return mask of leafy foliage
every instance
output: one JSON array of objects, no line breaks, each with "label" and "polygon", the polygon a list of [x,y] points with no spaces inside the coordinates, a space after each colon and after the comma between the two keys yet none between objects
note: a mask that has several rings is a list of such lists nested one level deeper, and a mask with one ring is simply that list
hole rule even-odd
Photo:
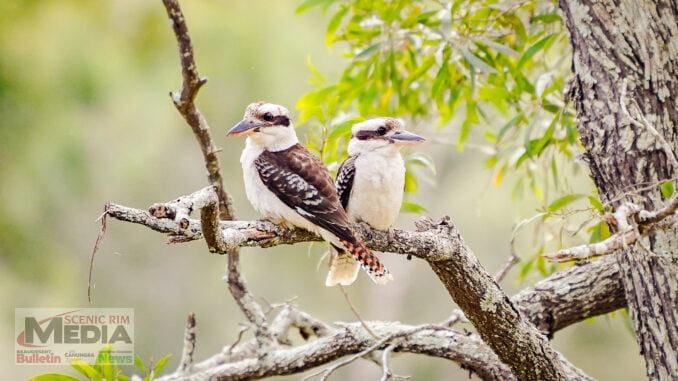
[{"label": "leafy foliage", "polygon": [[[566,175],[581,173],[582,168],[577,156],[581,150],[575,125],[574,112],[565,99],[564,92],[570,61],[567,37],[555,3],[532,0],[520,1],[484,0],[426,1],[306,0],[296,9],[299,13],[320,7],[329,17],[325,37],[328,47],[337,49],[347,64],[337,81],[329,81],[309,58],[310,82],[315,88],[299,99],[300,122],[311,125],[311,143],[332,169],[344,158],[343,146],[350,134],[350,125],[365,117],[375,115],[392,115],[406,118],[411,126],[435,123],[440,132],[453,132],[456,136],[454,146],[459,152],[470,146],[486,155],[485,166],[491,172],[493,186],[500,187],[509,175],[514,178],[514,198],[522,198],[525,189],[529,190],[531,202],[540,205],[533,235],[537,249],[525,266],[535,266],[544,275],[554,270],[538,257],[543,251],[561,248],[564,240],[588,232],[590,240],[602,239],[601,204],[590,183],[577,193]],[[415,192],[422,174],[410,170],[419,159],[409,158],[406,192]],[[427,210],[422,206],[405,203],[402,210],[417,213]],[[583,219],[574,212],[585,212]]]},{"label": "leafy foliage", "polygon": [[[81,374],[84,376],[84,380],[97,381],[129,381],[132,379],[123,373],[115,362],[111,357],[112,347],[106,344],[99,352],[94,365],[90,364],[82,360],[73,360],[70,365]],[[134,363],[136,368],[140,371],[143,376],[142,381],[153,381],[156,376],[160,374],[167,364],[172,354],[167,354],[154,363],[150,360],[148,367],[139,356],[135,356]],[[60,374],[51,373],[35,376],[28,381],[81,381],[77,378],[66,374]]]}]

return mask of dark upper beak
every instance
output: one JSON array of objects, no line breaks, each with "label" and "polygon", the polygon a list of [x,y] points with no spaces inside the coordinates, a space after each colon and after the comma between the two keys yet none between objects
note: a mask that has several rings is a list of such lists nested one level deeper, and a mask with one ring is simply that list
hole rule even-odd
[{"label": "dark upper beak", "polygon": [[425,141],[425,139],[415,134],[411,133],[407,131],[396,131],[390,138],[394,140],[399,144],[416,144],[421,143]]},{"label": "dark upper beak", "polygon": [[233,137],[242,135],[260,126],[260,125],[255,122],[245,119],[237,124],[227,132],[227,136],[233,136]]}]

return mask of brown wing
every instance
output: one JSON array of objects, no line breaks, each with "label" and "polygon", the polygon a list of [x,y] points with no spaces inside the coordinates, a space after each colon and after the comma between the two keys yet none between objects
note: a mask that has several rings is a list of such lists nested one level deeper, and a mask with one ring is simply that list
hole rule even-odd
[{"label": "brown wing", "polygon": [[335,186],[328,172],[318,157],[299,144],[297,144],[285,150],[273,152],[265,151],[253,162],[263,183],[284,203],[308,220],[332,233],[340,239],[351,241],[355,239],[350,229],[347,215],[340,203]]},{"label": "brown wing", "polygon": [[337,192],[341,202],[341,204],[344,209],[348,209],[349,202],[355,176],[355,161],[358,156],[354,155],[349,157],[340,165],[335,182]]}]

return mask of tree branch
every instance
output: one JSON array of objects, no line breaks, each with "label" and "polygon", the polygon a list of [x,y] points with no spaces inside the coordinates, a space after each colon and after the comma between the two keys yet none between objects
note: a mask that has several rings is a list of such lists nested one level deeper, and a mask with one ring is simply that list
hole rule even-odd
[{"label": "tree branch", "polygon": [[[526,320],[519,318],[519,310],[545,334],[550,335],[556,330],[585,318],[614,310],[624,305],[622,290],[618,280],[618,271],[614,262],[610,260],[603,260],[583,266],[577,266],[537,284],[534,289],[522,292],[511,302],[503,295],[490,275],[477,269],[479,264],[448,219],[435,223],[428,219],[418,223],[418,231],[408,231],[393,229],[387,232],[373,230],[363,224],[356,224],[354,228],[371,249],[416,256],[425,260],[433,267],[447,287],[459,287],[459,293],[477,295],[477,300],[470,296],[461,297],[455,292],[455,299],[483,336],[495,331],[495,336],[486,341],[504,350],[508,343],[497,335],[514,335],[510,345],[515,351],[542,345],[547,339]],[[207,245],[219,252],[242,246],[268,246],[320,240],[317,236],[300,229],[287,229],[267,221],[219,221],[218,230],[209,234],[221,237],[222,242],[216,241]],[[197,239],[211,229],[203,228],[200,221],[188,219],[184,227],[181,222],[165,218],[155,218],[146,211],[110,204],[106,207],[108,216],[121,220],[138,223],[160,232]],[[562,370],[568,378],[586,378],[578,370],[563,360],[556,352],[551,350]],[[368,348],[376,342],[362,343],[358,348],[352,343],[353,354]],[[287,368],[271,368],[264,374],[286,374]],[[199,195],[210,195],[204,189],[179,199],[194,199]],[[517,336],[526,332],[528,338],[536,340],[526,344],[525,338],[519,340]],[[495,327],[487,319],[496,321],[501,327]],[[467,282],[472,289],[466,289],[460,283]],[[342,349],[334,353],[343,355],[347,349]],[[323,348],[311,347],[306,349],[315,351]],[[193,201],[197,204],[210,205],[210,203]],[[457,271],[464,280],[456,279]],[[173,210],[171,203],[166,209]],[[532,373],[545,377],[543,373]],[[281,332],[277,327],[273,332]],[[238,361],[245,361],[240,356]]]},{"label": "tree branch", "polygon": [[581,260],[593,257],[607,255],[614,253],[618,250],[629,246],[633,244],[644,234],[652,232],[656,226],[668,218],[674,216],[678,207],[678,197],[674,196],[666,202],[664,206],[654,211],[641,210],[636,205],[629,203],[622,204],[612,216],[614,224],[618,227],[618,231],[603,241],[591,244],[586,244],[560,250],[554,253],[548,253],[543,256],[548,260],[554,262],[562,262],[574,260]]},{"label": "tree branch", "polygon": [[[208,80],[199,76],[195,62],[192,44],[184,16],[177,0],[162,0],[168,16],[172,22],[172,27],[178,43],[182,73],[183,83],[180,92],[169,93],[174,104],[191,128],[199,144],[208,174],[208,181],[213,186],[216,193],[219,205],[219,217],[224,220],[231,220],[236,219],[231,196],[226,192],[217,154],[218,150],[212,140],[207,122],[194,103],[195,98],[199,90]],[[261,307],[247,288],[246,282],[239,269],[239,252],[234,248],[228,252],[227,276],[229,289],[232,295],[249,321],[257,326],[257,335],[263,343],[271,343],[272,337],[268,330],[266,318]],[[211,223],[204,219],[204,226],[218,226],[218,218],[216,212],[209,215],[205,214],[204,217],[213,219]],[[216,249],[210,245],[210,250]]]},{"label": "tree branch", "polygon": [[[281,346],[273,348],[264,359],[257,356],[256,341],[252,340],[240,345],[236,351],[230,345],[221,352],[202,362],[194,365],[190,374],[174,374],[163,377],[162,380],[201,379],[212,377],[224,379],[256,379],[270,376],[299,373],[330,362],[343,356],[352,355],[351,359],[367,350],[379,350],[393,346],[395,351],[422,354],[451,360],[474,372],[486,380],[516,380],[511,372],[476,334],[468,334],[449,329],[420,330],[415,326],[386,322],[368,322],[378,337],[393,339],[399,337],[404,338],[387,346],[385,341],[370,335],[361,323],[336,323],[334,328],[291,306],[286,305],[273,321],[271,328]],[[589,317],[613,311],[626,305],[619,270],[614,258],[609,257],[555,274],[513,297],[512,301],[526,318],[549,334]],[[288,335],[291,328],[297,328],[304,339],[317,335],[319,339],[290,349]]]}]

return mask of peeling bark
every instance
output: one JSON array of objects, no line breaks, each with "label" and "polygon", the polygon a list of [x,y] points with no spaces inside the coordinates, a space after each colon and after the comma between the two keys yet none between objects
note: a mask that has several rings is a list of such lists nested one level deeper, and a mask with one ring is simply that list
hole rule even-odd
[{"label": "peeling bark", "polygon": [[[675,102],[678,96],[678,2],[670,0],[645,1],[581,0],[560,0],[559,4],[569,33],[573,51],[573,70],[575,74],[572,84],[573,100],[577,110],[578,127],[593,179],[603,200],[617,207],[624,201],[635,202],[647,210],[659,210],[665,203],[657,188],[642,190],[644,186],[676,177],[675,159],[677,148],[678,109]],[[678,379],[678,230],[674,228],[654,231],[617,255],[623,282],[640,349],[645,359],[647,376],[651,379],[661,380]]]}]

